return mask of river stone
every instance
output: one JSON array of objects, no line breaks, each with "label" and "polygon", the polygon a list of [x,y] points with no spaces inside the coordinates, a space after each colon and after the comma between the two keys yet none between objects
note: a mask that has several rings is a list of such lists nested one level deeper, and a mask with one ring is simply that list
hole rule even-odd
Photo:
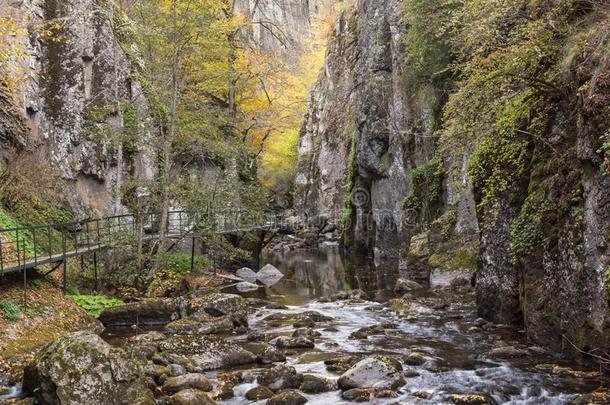
[{"label": "river stone", "polygon": [[175,334],[196,334],[200,335],[215,334],[224,334],[229,333],[233,329],[234,323],[232,319],[228,316],[224,316],[216,318],[206,314],[208,319],[204,317],[198,317],[194,316],[185,318],[172,322],[165,326],[164,330],[168,333]]},{"label": "river stone", "polygon": [[243,312],[246,306],[244,299],[241,296],[233,294],[217,293],[210,293],[193,299],[189,302],[188,311],[189,315],[192,315],[202,310],[208,314],[217,317]]},{"label": "river stone", "polygon": [[158,384],[168,376],[172,374],[171,373],[168,367],[151,363],[146,366],[145,371],[146,376],[151,378]]},{"label": "river stone", "polygon": [[518,349],[512,346],[501,346],[503,347],[498,347],[491,350],[488,354],[489,357],[495,359],[505,359],[523,357],[527,356],[528,354],[527,350]]},{"label": "river stone", "polygon": [[495,405],[496,403],[492,398],[486,395],[476,394],[454,394],[450,396],[453,404],[460,405]]},{"label": "river stone", "polygon": [[362,356],[346,356],[344,357],[340,357],[338,358],[325,360],[324,363],[326,366],[327,371],[334,373],[341,374],[345,373],[349,369],[362,360]]},{"label": "river stone", "polygon": [[423,355],[420,353],[414,352],[408,354],[403,357],[403,360],[406,365],[415,366],[419,366],[424,364],[427,360],[427,358]]},{"label": "river stone", "polygon": [[396,283],[394,290],[395,294],[403,294],[423,289],[424,287],[420,284],[414,281],[403,278],[399,278]]},{"label": "river stone", "polygon": [[303,382],[304,378],[302,374],[297,373],[294,367],[283,365],[278,365],[270,369],[263,370],[257,378],[257,382],[261,385],[267,386],[270,390],[277,391],[283,389],[298,389]]},{"label": "river stone", "polygon": [[303,337],[295,337],[279,336],[268,343],[282,349],[307,349],[314,348],[315,346],[314,342],[307,338]]},{"label": "river stone", "polygon": [[341,395],[342,398],[349,401],[358,402],[370,402],[373,398],[374,389],[370,388],[354,388],[343,392]]},{"label": "river stone", "polygon": [[284,276],[277,268],[270,264],[266,264],[257,274],[257,279],[264,284],[268,286],[273,285],[280,281]]},{"label": "river stone", "polygon": [[170,337],[159,345],[159,362],[164,360],[169,364],[178,364],[185,368],[188,372],[198,373],[223,368],[255,363],[257,356],[237,345],[213,336],[187,335],[175,335]]},{"label": "river stone", "polygon": [[296,391],[292,390],[285,390],[267,400],[266,405],[303,405],[309,401],[303,396]]},{"label": "river stone", "polygon": [[23,386],[24,392],[35,396],[40,403],[55,405],[108,404],[108,398],[112,398],[117,403],[147,405],[155,405],[153,394],[148,388],[140,365],[123,350],[112,347],[97,335],[90,332],[77,332],[58,339],[39,352],[32,364],[25,368]]},{"label": "river stone", "polygon": [[260,385],[247,391],[245,395],[245,398],[251,401],[259,401],[265,399],[271,398],[275,393],[265,386]]},{"label": "river stone", "polygon": [[209,397],[207,393],[194,389],[185,389],[172,396],[170,404],[173,405],[213,405],[217,403]]},{"label": "river stone", "polygon": [[328,379],[312,375],[304,375],[303,383],[301,385],[299,389],[303,392],[309,394],[317,394],[332,391],[336,389],[334,382]]},{"label": "river stone", "polygon": [[212,384],[204,375],[195,373],[189,373],[180,376],[168,378],[164,383],[162,388],[165,393],[169,394],[173,394],[186,389],[190,388],[206,392],[211,391],[213,387]]},{"label": "river stone", "polygon": [[114,327],[138,325],[139,326],[162,326],[180,318],[181,310],[180,301],[176,299],[166,298],[155,298],[104,309],[100,315],[99,319],[105,327]]},{"label": "river stone", "polygon": [[246,282],[240,282],[235,285],[237,291],[244,293],[244,292],[248,292],[255,291],[259,289],[259,287],[257,284]]},{"label": "river stone", "polygon": [[282,362],[286,362],[286,356],[282,353],[271,346],[267,346],[262,352],[258,354],[257,358],[257,362],[261,364],[269,364]]},{"label": "river stone", "polygon": [[304,337],[309,339],[312,340],[317,337],[321,337],[321,333],[311,328],[298,328],[293,332],[292,337]]},{"label": "river stone", "polygon": [[354,388],[396,389],[404,384],[405,382],[401,374],[402,368],[399,362],[394,359],[383,356],[375,356],[366,358],[357,363],[342,375],[338,381],[338,386],[343,390],[348,390]]},{"label": "river stone", "polygon": [[236,276],[250,283],[254,283],[256,281],[257,277],[257,273],[251,269],[247,267],[244,267],[236,271]]}]

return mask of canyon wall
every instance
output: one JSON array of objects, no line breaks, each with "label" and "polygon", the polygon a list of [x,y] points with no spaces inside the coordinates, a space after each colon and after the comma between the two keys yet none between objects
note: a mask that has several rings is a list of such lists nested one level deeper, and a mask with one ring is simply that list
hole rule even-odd
[{"label": "canyon wall", "polygon": [[[532,102],[530,122],[542,127],[543,137],[534,136],[520,122],[516,132],[528,142],[516,137],[513,145],[520,145],[518,169],[493,153],[504,149],[501,143],[487,151],[484,139],[471,141],[461,149],[439,148],[437,130],[444,127],[446,93],[423,82],[411,87],[403,80],[413,61],[404,38],[410,27],[404,22],[405,2],[360,0],[339,18],[327,52],[326,65],[310,95],[309,108],[302,127],[299,146],[299,162],[295,179],[294,211],[312,244],[325,240],[328,231],[338,228],[345,248],[375,256],[376,261],[395,260],[395,270],[408,277],[424,282],[434,269],[471,269],[474,273],[480,315],[495,322],[524,326],[529,338],[537,343],[575,354],[580,350],[609,350],[610,339],[607,279],[610,272],[610,177],[608,171],[608,78],[608,60],[590,49],[583,53],[596,55],[582,61],[571,59],[575,67],[557,64],[568,71],[553,86],[553,92],[540,92],[541,104],[550,107],[541,110]],[[489,198],[489,190],[508,179],[506,186]],[[533,14],[561,12],[548,5]],[[599,26],[582,34],[604,31]]]}]

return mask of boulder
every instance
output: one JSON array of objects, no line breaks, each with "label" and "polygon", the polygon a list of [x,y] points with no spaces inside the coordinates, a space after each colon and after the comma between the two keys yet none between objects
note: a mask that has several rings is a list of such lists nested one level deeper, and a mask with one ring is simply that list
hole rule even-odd
[{"label": "boulder", "polygon": [[403,358],[404,363],[411,366],[418,366],[422,365],[426,363],[427,359],[423,354],[415,352],[405,355]]},{"label": "boulder", "polygon": [[268,286],[273,285],[280,281],[284,276],[284,274],[271,264],[266,264],[257,274],[257,279],[262,283]]},{"label": "boulder", "polygon": [[207,392],[211,391],[213,387],[211,382],[204,375],[195,373],[190,373],[179,376],[167,378],[164,383],[162,388],[164,392],[170,395],[186,389],[194,389]]},{"label": "boulder", "polygon": [[195,314],[200,311],[203,311],[208,314],[215,317],[219,317],[227,315],[232,315],[243,312],[246,305],[244,300],[241,296],[233,294],[215,293],[211,293],[192,299],[189,304],[188,309],[188,314],[191,315]]},{"label": "boulder", "polygon": [[192,389],[187,389],[179,392],[171,397],[170,405],[213,405],[217,403],[209,397],[206,393],[198,390]]},{"label": "boulder", "polygon": [[245,395],[245,398],[251,401],[259,401],[264,399],[268,399],[274,396],[274,392],[269,389],[269,388],[265,386],[260,385],[247,391]]},{"label": "boulder", "polygon": [[348,370],[338,379],[338,386],[343,390],[348,390],[354,388],[397,389],[405,383],[401,373],[402,368],[399,362],[394,359],[383,356],[376,356],[363,359]]},{"label": "boulder", "polygon": [[235,285],[235,289],[236,288],[238,292],[243,292],[241,293],[255,291],[259,289],[259,285],[253,283],[247,282],[240,282]]},{"label": "boulder", "polygon": [[451,396],[451,402],[458,405],[495,405],[496,403],[492,398],[486,395],[478,394],[455,394]]},{"label": "boulder", "polygon": [[100,315],[99,319],[105,327],[116,327],[137,325],[140,326],[162,326],[180,318],[181,314],[181,307],[180,300],[169,298],[155,298],[104,309]]},{"label": "boulder", "polygon": [[489,357],[495,359],[505,359],[523,357],[527,356],[528,354],[527,350],[518,349],[512,346],[501,346],[503,347],[498,347],[491,350],[488,354]]},{"label": "boulder", "polygon": [[314,342],[307,338],[301,336],[295,337],[279,336],[268,343],[282,349],[307,349],[314,348],[315,346]]},{"label": "boulder", "polygon": [[211,316],[206,313],[205,316],[196,316],[184,318],[170,323],[165,326],[165,332],[173,334],[196,334],[200,335],[215,334],[225,334],[231,332],[234,326],[233,320],[228,316],[217,317],[217,318]]},{"label": "boulder", "polygon": [[78,405],[82,404],[101,405],[107,404],[108,398],[112,398],[117,403],[148,405],[156,404],[151,390],[147,387],[143,369],[139,363],[122,350],[112,347],[98,336],[90,332],[77,332],[58,339],[39,352],[32,364],[28,366],[24,372],[23,388],[25,393],[35,396],[40,403],[56,405]]},{"label": "boulder", "polygon": [[424,287],[420,284],[415,281],[403,278],[399,278],[396,283],[394,290],[395,294],[403,294],[424,289]]},{"label": "boulder", "polygon": [[272,368],[264,370],[257,378],[257,382],[261,385],[266,386],[273,391],[278,391],[284,389],[298,389],[303,382],[304,378],[302,374],[297,373],[294,367],[283,365],[278,365]]},{"label": "boulder", "polygon": [[293,332],[292,336],[293,338],[300,337],[304,337],[309,339],[312,340],[317,337],[321,337],[321,333],[311,328],[298,328]]},{"label": "boulder", "polygon": [[354,402],[367,402],[372,401],[373,397],[374,389],[370,388],[354,388],[343,392],[341,396],[343,399]]},{"label": "boulder", "polygon": [[168,364],[178,364],[185,368],[188,372],[197,373],[223,368],[255,363],[257,359],[255,355],[239,346],[219,338],[213,336],[191,335],[174,335],[159,344],[159,352],[155,362],[160,363],[165,362]]},{"label": "boulder", "polygon": [[299,389],[303,392],[309,394],[317,394],[332,391],[336,389],[336,384],[332,381],[328,379],[312,375],[303,375],[303,382]]},{"label": "boulder", "polygon": [[245,281],[250,283],[254,283],[257,279],[257,273],[251,269],[247,267],[244,267],[236,271],[236,276],[244,280]]},{"label": "boulder", "polygon": [[270,398],[266,403],[268,405],[302,405],[308,402],[308,401],[304,396],[293,390],[285,390]]},{"label": "boulder", "polygon": [[257,362],[261,364],[268,364],[284,362],[286,361],[286,356],[282,353],[271,346],[267,346],[266,348],[257,355]]}]

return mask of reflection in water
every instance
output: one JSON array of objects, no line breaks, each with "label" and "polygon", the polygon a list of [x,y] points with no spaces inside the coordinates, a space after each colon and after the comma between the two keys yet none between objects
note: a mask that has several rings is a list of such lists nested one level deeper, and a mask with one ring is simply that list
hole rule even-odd
[{"label": "reflection in water", "polygon": [[268,289],[269,294],[283,296],[284,304],[295,305],[305,304],[316,298],[327,297],[339,291],[354,289],[364,290],[368,294],[370,299],[379,300],[386,300],[391,298],[394,285],[398,276],[398,262],[388,262],[375,266],[370,258],[353,255],[334,249],[309,251],[295,251],[279,256],[271,256],[263,258],[263,263],[270,263],[277,267],[285,276],[282,280]]}]

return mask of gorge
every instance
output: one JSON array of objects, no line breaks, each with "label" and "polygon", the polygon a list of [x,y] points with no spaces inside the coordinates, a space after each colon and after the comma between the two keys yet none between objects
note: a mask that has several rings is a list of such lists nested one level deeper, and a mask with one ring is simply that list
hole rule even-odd
[{"label": "gorge", "polygon": [[[63,276],[52,267],[6,275],[0,281],[0,403],[83,404],[329,403],[610,404],[607,379],[610,348],[610,6],[602,0],[351,0],[157,0],[146,2],[91,0],[18,0],[0,2],[0,67],[4,77],[0,86],[0,261],[4,265],[37,253],[36,231],[27,228],[20,238],[16,228],[54,223],[72,224],[48,237],[49,245],[78,233],[85,219],[133,214],[134,235],[115,234],[116,243],[97,255],[65,260]],[[172,240],[172,212],[187,212],[189,231]],[[220,234],[218,224],[230,217],[251,230]],[[282,279],[268,284],[256,269]],[[33,281],[21,292],[22,275]],[[148,224],[150,212],[161,218]]]}]

